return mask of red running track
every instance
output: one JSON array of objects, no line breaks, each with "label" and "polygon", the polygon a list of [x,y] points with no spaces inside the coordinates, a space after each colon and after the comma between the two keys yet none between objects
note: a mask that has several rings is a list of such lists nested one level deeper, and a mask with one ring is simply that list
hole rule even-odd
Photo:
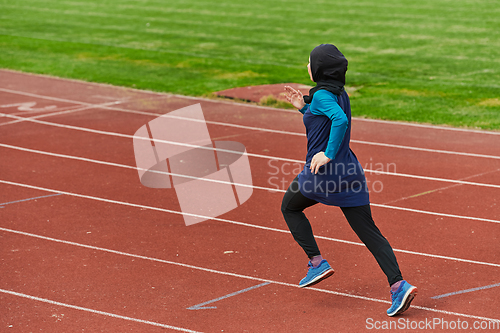
[{"label": "red running track", "polygon": [[[318,205],[307,210],[321,249],[336,271],[334,275],[313,288],[301,289],[296,285],[306,272],[307,259],[288,232],[279,208],[284,190],[302,165],[305,154],[305,139],[300,114],[290,111],[134,90],[0,70],[0,253],[0,327],[2,332],[46,331],[51,332],[175,332],[346,332],[384,329],[384,325],[404,331],[414,328],[432,331],[466,329],[499,328],[500,286],[500,207],[500,133],[358,119],[353,119],[352,147],[367,172],[371,193],[372,210],[377,224],[394,248],[405,278],[420,289],[411,308],[400,317],[390,318],[385,315],[390,299],[386,280],[375,261],[350,229],[338,208]],[[238,208],[212,220],[186,227],[174,191],[144,188],[138,180],[131,137],[137,129],[159,115],[200,102],[213,140],[234,140],[244,144],[249,154],[254,188],[253,196]]]}]

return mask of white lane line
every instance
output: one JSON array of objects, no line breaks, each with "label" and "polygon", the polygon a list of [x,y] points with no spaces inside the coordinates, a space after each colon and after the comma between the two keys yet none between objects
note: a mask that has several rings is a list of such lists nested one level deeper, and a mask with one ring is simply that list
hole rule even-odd
[{"label": "white lane line", "polygon": [[[450,179],[416,175],[399,173],[388,172],[372,170],[368,169],[364,169],[365,172],[384,175],[397,176],[401,177],[419,179],[424,180],[444,182],[457,184],[464,185],[471,185],[476,186],[496,188],[500,188],[500,185],[484,183],[471,182],[467,181]],[[491,170],[496,172],[497,170]]]},{"label": "white lane line", "polygon": [[[0,147],[33,153],[56,157],[77,160],[98,164],[136,170],[142,169],[136,167],[115,163],[68,155],[54,153],[32,149],[0,143]],[[366,172],[370,172],[389,175],[405,177],[419,179],[452,183],[459,185],[468,185],[488,187],[496,188],[500,188],[500,185],[470,182],[459,180],[455,180],[422,176],[376,171],[365,169]],[[274,188],[269,188],[260,186],[236,183],[235,185],[274,192],[286,192],[285,190]],[[188,178],[200,179],[196,177],[192,177],[180,174],[175,174],[159,171],[153,171],[151,172]],[[227,182],[216,180],[211,180],[205,179],[203,180],[219,183],[226,184]],[[482,219],[491,222],[497,222],[492,220]],[[476,219],[475,217],[470,219]]]},{"label": "white lane line", "polygon": [[368,145],[372,145],[376,146],[394,148],[419,151],[435,153],[442,154],[446,154],[463,156],[474,157],[493,159],[499,159],[500,161],[500,156],[481,154],[470,153],[451,151],[435,149],[424,148],[407,146],[391,144],[381,143],[376,143],[367,141],[355,140],[351,140],[351,142],[356,143]]},{"label": "white lane line", "polygon": [[270,284],[269,282],[267,282],[247,288],[216,298],[202,303],[191,306],[186,309],[191,310],[198,310],[211,309],[215,309],[218,307],[214,306],[204,306],[206,305],[214,303],[231,297],[236,296],[249,291],[254,290],[263,286]]},{"label": "white lane line", "polygon": [[78,109],[82,107],[81,105],[74,105],[72,106],[66,107],[62,107],[50,110],[44,111],[32,110],[34,111],[21,111],[13,113],[9,113],[16,116],[25,116],[27,117],[34,114],[42,115],[50,112],[54,112],[69,111],[74,109]]},{"label": "white lane line", "polygon": [[[220,218],[203,216],[203,215],[187,213],[173,210],[150,206],[114,200],[92,196],[63,191],[36,186],[3,180],[0,180],[0,183],[27,188],[50,192],[53,193],[59,193],[75,197],[110,203],[131,207],[148,209],[156,211],[170,213],[178,215],[183,215],[201,218],[205,220],[212,220],[259,229],[289,234],[288,230],[274,228],[262,226]],[[458,258],[404,250],[394,249],[394,252],[398,252],[417,255],[435,258],[482,265],[496,267],[500,267],[500,264]],[[363,246],[365,244],[322,236],[315,236],[316,238],[353,245]]]},{"label": "white lane line", "polygon": [[56,193],[57,194],[53,194],[41,196],[33,197],[17,200],[6,202],[0,203],[0,208],[4,208],[7,205],[19,203],[29,201],[34,200],[51,197],[61,195]]},{"label": "white lane line", "polygon": [[111,102],[100,104],[93,106],[80,106],[78,107],[65,110],[58,111],[50,113],[46,113],[35,116],[29,117],[21,117],[17,115],[12,114],[12,116],[18,117],[23,119],[19,119],[8,122],[2,123],[0,123],[0,126],[9,125],[25,121],[28,121],[28,119],[36,119],[53,116],[72,113],[74,112],[88,110],[88,109],[97,108],[121,103],[123,102],[117,101],[113,101],[115,102]]},{"label": "white lane line", "polygon": [[117,167],[136,171],[139,170],[144,171],[148,171],[159,174],[168,175],[196,180],[229,185],[234,185],[249,188],[271,191],[276,192],[286,192],[283,190],[275,189],[253,185],[231,182],[221,180],[213,179],[201,178],[199,177],[173,173],[155,170],[151,170],[143,168],[120,164],[116,163],[97,160],[68,155],[47,152],[25,148],[14,146],[9,145],[0,143],[0,147],[9,148],[27,152],[40,154],[50,156],[63,158],[87,162],[103,165]]},{"label": "white lane line", "polygon": [[[12,233],[45,240],[84,248],[94,250],[130,257],[156,262],[178,266],[216,274],[263,282],[295,288],[299,288],[298,284],[292,284],[284,282],[261,278],[240,274],[216,270],[172,261],[123,252],[74,242],[57,239],[25,232],[0,227],[1,231]],[[325,293],[373,302],[391,304],[390,301],[373,298],[345,293],[312,287],[304,289]],[[412,306],[412,308],[440,313],[450,315],[479,319],[483,320],[498,321],[498,319],[489,318],[465,314],[430,308],[418,306]]]},{"label": "white lane line", "polygon": [[[120,137],[124,138],[133,139],[135,137],[131,135],[113,132],[97,130],[81,127],[69,125],[65,125],[56,123],[38,120],[30,118],[26,118],[0,113],[2,115],[11,118],[19,119],[44,125],[61,128],[75,130],[97,134]],[[414,175],[367,169],[365,169],[365,172],[372,172],[378,174],[393,176],[397,176],[427,180],[447,182],[459,184],[478,186],[497,188],[500,188],[500,185],[471,182],[456,180],[441,178]],[[277,161],[296,163],[305,163],[301,160],[291,159],[259,154],[246,153],[247,156]],[[194,145],[170,141],[160,140],[156,140],[159,142],[182,146],[187,146],[193,148],[199,148],[222,151],[240,154],[240,152],[221,149],[217,149],[209,147],[201,147]],[[147,138],[138,138],[142,140]]]},{"label": "white lane line", "polygon": [[417,127],[431,129],[454,131],[473,133],[481,134],[496,135],[500,135],[500,131],[495,131],[479,130],[462,128],[450,127],[435,125],[429,125],[423,124],[411,123],[396,121],[391,121],[374,119],[354,117],[352,118],[361,121],[369,122],[382,123],[392,125],[399,125],[404,126]]},{"label": "white lane line", "polygon": [[[451,151],[435,149],[407,146],[392,144],[374,142],[351,139],[350,142],[353,143],[368,145],[384,147],[420,151],[425,152],[463,156],[484,158],[493,159],[500,159],[500,156],[492,155],[471,153]],[[268,129],[264,128],[220,122],[215,121],[205,120],[204,123],[220,126],[237,128],[242,129],[262,132],[295,136],[301,137],[305,137],[305,133],[280,130]],[[162,116],[174,119],[178,119],[185,120],[203,122],[200,120],[195,120],[187,118],[175,116],[170,116],[167,114],[159,114],[150,112],[130,110],[121,108],[107,107],[105,109],[122,112],[138,114],[150,116]]]},{"label": "white lane line", "polygon": [[[76,130],[91,133],[118,137],[132,139],[138,139],[150,141],[150,138],[139,137],[135,137],[131,135],[113,132],[104,131],[69,125],[65,125],[56,123],[33,119],[20,117],[7,114],[0,113],[0,116],[3,116],[11,118],[26,120],[26,121],[50,126],[66,129]],[[209,147],[201,146],[197,145],[164,140],[155,140],[155,142],[165,143],[178,146],[183,146],[192,148],[203,149],[226,152],[233,153],[241,155],[241,152],[224,149]],[[246,153],[247,156],[259,158],[269,159],[273,159],[278,160],[278,159],[271,156],[259,154]],[[295,163],[296,162],[302,162],[299,160],[283,158],[279,158],[279,160]]]},{"label": "white lane line", "polygon": [[[437,188],[420,193],[404,197],[401,197],[397,199],[386,202],[383,204],[393,204],[395,203],[413,199],[424,195],[428,195],[440,191],[444,191],[452,189],[461,186],[461,184],[451,184],[453,185],[449,185]],[[461,181],[465,181],[465,180],[492,174],[500,172],[500,168],[495,170],[491,170],[484,172],[468,176],[461,179],[459,180]]]},{"label": "white lane line", "polygon": [[[295,136],[302,137],[306,137],[305,133],[301,132],[296,132],[263,128],[229,123],[206,120],[205,121],[197,120],[176,116],[170,116],[167,114],[160,114],[144,111],[140,111],[111,107],[106,107],[105,109],[122,112],[159,117],[157,116],[162,116],[174,119],[178,119],[199,122],[203,122],[208,124],[226,127],[230,127],[242,129],[262,132]],[[435,149],[407,146],[392,144],[367,141],[351,139],[350,142],[353,143],[368,145],[384,147],[420,151],[425,152],[463,156],[484,158],[493,159],[500,159],[500,156],[483,154],[469,153]]]},{"label": "white lane line", "polygon": [[174,330],[183,332],[192,333],[202,333],[200,332],[174,326],[159,323],[130,317],[115,314],[79,306],[69,304],[51,300],[21,293],[3,289],[0,289],[1,293],[7,294],[32,300],[50,304],[91,313],[124,320],[155,326]]},{"label": "white lane line", "polygon": [[[302,137],[306,137],[304,133],[281,130],[268,129],[264,128],[242,125],[206,120],[204,121],[175,116],[170,116],[167,114],[159,114],[150,112],[130,110],[121,108],[105,107],[105,109],[122,112],[138,114],[157,117],[162,115],[168,118],[202,122],[213,125],[236,128],[269,133],[295,136]],[[374,142],[351,139],[350,142],[353,143],[368,145],[384,147],[420,151],[425,152],[463,156],[484,158],[493,159],[500,159],[500,156],[492,155],[471,153],[451,151],[435,149],[407,146],[392,144]]]},{"label": "white lane line", "polygon": [[377,204],[371,203],[371,206],[391,209],[404,211],[424,214],[452,218],[480,221],[496,223],[500,223],[500,221],[498,220],[489,219],[473,217],[457,215],[442,213],[433,212],[421,210],[402,207],[385,205],[386,204]]},{"label": "white lane line", "polygon": [[451,296],[477,291],[493,288],[498,287],[500,286],[500,282],[495,284],[467,289],[439,295],[431,297],[433,299],[438,299]]},{"label": "white lane line", "polygon": [[[366,144],[392,148],[405,149],[428,152],[450,154],[455,155],[475,157],[495,159],[500,159],[500,156],[450,151],[415,147],[372,142],[351,139],[352,143]],[[248,126],[206,120],[205,122],[208,124],[245,129],[273,133],[305,137],[304,133],[277,130]],[[62,101],[72,103],[78,103],[91,106],[93,104],[47,96],[23,92],[4,88],[0,88],[0,91],[2,91],[34,97],[58,101]],[[159,114],[150,112],[133,110],[121,108],[107,107],[102,107],[105,109],[122,112],[132,113],[157,117],[164,114]],[[195,100],[202,100],[217,103],[217,101],[200,98],[195,98]],[[171,95],[181,98],[194,99],[179,95]],[[494,134],[498,132],[483,132],[488,134]],[[257,107],[252,105],[242,105],[245,106]],[[232,105],[237,105],[239,104],[229,103]],[[193,120],[191,119],[181,118],[187,120]],[[366,120],[361,118],[356,120]],[[280,109],[271,109],[275,111]],[[445,126],[444,129],[448,129]],[[484,133],[478,131],[475,132]]]},{"label": "white lane line", "polygon": [[[68,155],[59,154],[20,147],[0,143],[0,147],[8,148],[23,151],[45,155],[81,161],[103,165],[122,168],[136,171],[141,168],[134,167],[132,166],[97,160]],[[500,220],[487,219],[483,218],[456,215],[427,211],[413,209],[395,206],[390,206],[386,204],[381,204],[371,203],[371,206],[379,207],[426,214],[431,215],[455,218],[488,222],[496,223],[500,223]],[[280,189],[263,187],[254,185],[242,184],[236,183],[236,184],[218,180],[211,180],[205,180],[207,181],[224,184],[236,185],[255,189],[264,190],[271,192],[285,193],[287,191]],[[155,171],[153,172],[164,174],[172,175],[181,177],[192,178],[199,180],[199,178],[159,171]]]},{"label": "white lane line", "polygon": [[0,88],[0,91],[21,95],[50,100],[68,103],[78,104],[82,105],[91,106],[95,104],[85,102],[72,100],[68,99],[49,96],[31,93],[20,91],[4,88]]}]

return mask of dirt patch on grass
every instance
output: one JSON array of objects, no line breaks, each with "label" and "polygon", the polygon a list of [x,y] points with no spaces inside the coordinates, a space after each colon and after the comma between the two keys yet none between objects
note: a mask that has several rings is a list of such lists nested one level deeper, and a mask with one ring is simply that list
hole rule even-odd
[{"label": "dirt patch on grass", "polygon": [[241,87],[229,89],[213,93],[216,95],[216,96],[250,102],[261,103],[268,105],[282,102],[287,103],[286,99],[284,96],[284,86],[290,86],[295,89],[300,90],[306,96],[312,87],[306,85],[294,83],[278,83],[280,84],[275,84],[255,86]]}]

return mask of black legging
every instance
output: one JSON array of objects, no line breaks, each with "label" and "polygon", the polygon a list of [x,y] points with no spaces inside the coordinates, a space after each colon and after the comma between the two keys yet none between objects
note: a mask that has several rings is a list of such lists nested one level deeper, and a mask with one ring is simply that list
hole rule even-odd
[{"label": "black legging", "polygon": [[[394,253],[389,243],[376,226],[371,215],[370,204],[356,207],[340,207],[343,213],[352,228],[359,238],[366,246],[375,258],[383,271],[386,275],[390,285],[403,279]],[[304,209],[318,203],[317,201],[305,197],[299,190],[298,178],[296,177],[289,187],[283,198],[281,209],[285,220],[294,238],[310,258],[321,254],[314,237],[311,226],[309,221],[303,212]]]}]

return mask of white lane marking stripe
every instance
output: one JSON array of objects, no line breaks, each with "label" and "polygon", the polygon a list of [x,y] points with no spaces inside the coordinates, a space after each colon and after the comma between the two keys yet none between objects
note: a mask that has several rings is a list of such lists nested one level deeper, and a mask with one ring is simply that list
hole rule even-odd
[{"label": "white lane marking stripe", "polygon": [[[383,204],[371,203],[371,206],[384,208],[405,211],[425,214],[445,217],[462,219],[495,223],[500,223],[500,221],[491,219],[458,215],[435,212],[414,209]],[[4,144],[0,144],[0,147],[10,148],[25,151],[41,154],[58,157],[77,160],[116,167],[126,168],[132,170],[137,170],[137,168],[131,166],[114,163],[95,160],[73,156],[59,154],[40,151],[19,147]],[[255,188],[253,189],[265,190],[272,192],[284,193],[287,191],[281,189],[269,188],[259,186],[243,184],[238,184],[241,186]],[[214,180],[209,181],[216,182],[224,183],[226,182]]]},{"label": "white lane marking stripe", "polygon": [[216,298],[202,303],[191,306],[186,309],[191,310],[196,310],[211,309],[215,309],[218,307],[214,306],[204,306],[206,305],[214,303],[231,297],[236,296],[241,294],[270,284],[270,282],[267,282],[247,288]]},{"label": "white lane marking stripe", "polygon": [[11,295],[50,304],[54,305],[73,309],[92,313],[114,318],[121,319],[154,326],[170,329],[183,332],[192,333],[202,333],[200,332],[191,330],[174,326],[159,323],[140,319],[119,315],[79,306],[69,304],[51,300],[21,293],[3,289],[0,289],[0,292]]},{"label": "white lane marking stripe", "polygon": [[364,118],[356,117],[352,118],[360,121],[373,122],[377,123],[381,123],[393,125],[398,125],[414,127],[418,127],[430,129],[446,130],[453,131],[465,132],[481,134],[496,135],[500,135],[500,132],[498,131],[479,130],[462,128],[450,127],[435,125],[428,125],[424,124],[410,123],[399,121],[391,121],[375,119]]},{"label": "white lane marking stripe", "polygon": [[20,91],[4,88],[0,88],[0,91],[27,96],[45,99],[62,102],[69,103],[84,105],[89,106],[94,106],[95,104],[79,101],[70,100],[68,99],[49,96]]},{"label": "white lane marking stripe", "polygon": [[[250,276],[240,274],[221,271],[202,267],[176,262],[155,258],[123,252],[79,243],[57,239],[25,232],[4,228],[0,227],[1,231],[32,237],[64,244],[76,246],[88,249],[95,250],[130,257],[156,262],[174,265],[186,268],[217,274],[246,279],[255,281],[266,282],[278,285],[296,288],[300,288],[297,284],[293,284]],[[323,289],[310,287],[305,290],[311,290],[341,296],[369,301],[381,303],[391,304],[390,301],[339,292]],[[413,308],[440,313],[478,319],[494,321],[498,321],[498,319],[489,318],[452,312],[419,306],[412,306]]]},{"label": "white lane marking stripe", "polygon": [[[0,143],[0,147],[8,148],[32,153],[69,159],[87,162],[104,165],[122,168],[131,170],[135,170],[148,171],[149,169],[114,163],[91,159],[68,155],[53,153],[9,145]],[[276,192],[286,192],[283,190],[275,189],[240,183],[230,182],[214,179],[201,178],[199,177],[173,173],[155,170],[150,170],[150,172],[159,174],[168,175],[196,180],[200,181],[204,181],[229,185],[234,185],[249,188],[271,191]]]},{"label": "white lane marking stripe", "polygon": [[[179,215],[185,215],[200,218],[207,220],[211,220],[229,223],[242,226],[250,227],[258,229],[283,233],[289,233],[289,231],[280,229],[262,226],[214,217],[210,217],[161,208],[143,205],[108,199],[58,190],[51,189],[25,184],[2,180],[0,180],[0,183],[39,190],[48,192],[65,194],[71,196],[105,202],[127,206],[131,207],[142,208]],[[436,258],[483,265],[496,267],[500,267],[500,264],[491,263],[458,258],[424,253],[406,250],[392,249],[396,252],[399,252]],[[338,239],[322,236],[314,236],[317,238],[353,245],[364,246],[364,244],[355,242]]]},{"label": "white lane marking stripe", "polygon": [[379,207],[384,208],[404,211],[424,214],[431,215],[446,217],[452,218],[456,218],[470,220],[484,221],[485,222],[500,223],[500,220],[487,219],[483,218],[474,217],[457,215],[451,214],[442,213],[426,211],[422,210],[407,208],[403,207],[393,206],[383,204],[379,204],[371,203],[371,206]]},{"label": "white lane marking stripe", "polygon": [[116,101],[114,102],[110,102],[94,106],[79,106],[75,108],[71,108],[66,110],[62,110],[50,113],[46,113],[30,117],[20,117],[17,115],[11,115],[17,117],[22,118],[24,119],[19,119],[3,123],[0,123],[0,126],[9,125],[10,125],[21,122],[26,121],[29,119],[36,119],[53,116],[71,113],[79,111],[82,111],[94,108],[95,107],[103,107],[109,105],[117,104],[121,103],[120,101]]},{"label": "white lane marking stripe", "polygon": [[[456,155],[461,156],[476,157],[492,159],[500,159],[500,156],[492,155],[471,153],[451,151],[435,149],[415,147],[384,143],[372,142],[368,141],[351,139],[350,142],[360,144],[384,147],[411,150],[434,153]],[[278,130],[242,125],[206,120],[205,119],[204,123],[220,126],[230,127],[256,131],[295,136],[301,137],[305,137],[305,133],[294,132],[282,130]],[[129,110],[127,109],[112,107],[103,107],[106,109],[117,111],[158,117],[165,114],[160,114],[142,111]],[[194,121],[198,121],[192,119],[180,117],[170,116],[167,113],[165,116],[170,118]]]},{"label": "white lane marking stripe", "polygon": [[[403,149],[427,152],[473,157],[487,158],[492,159],[500,159],[500,156],[492,155],[471,153],[451,151],[435,149],[415,147],[384,143],[373,142],[369,141],[351,139],[350,142],[353,143],[377,146],[392,148]],[[205,120],[204,123],[220,126],[230,127],[256,131],[295,136],[305,137],[305,133],[294,132],[282,130],[277,130],[243,125],[220,122],[215,121]],[[103,108],[115,111],[159,117],[163,115],[169,118],[196,121],[202,121],[182,117],[170,116],[167,114],[160,114],[143,111],[138,111],[113,107],[103,107]]]},{"label": "white lane marking stripe", "polygon": [[[0,116],[3,116],[11,118],[20,119],[30,122],[56,127],[81,131],[85,132],[98,134],[125,138],[132,139],[150,140],[150,138],[136,137],[126,134],[97,130],[81,127],[76,126],[66,125],[33,119],[20,117],[7,114],[0,113]],[[222,149],[211,148],[202,146],[171,141],[161,140],[154,140],[157,142],[166,143],[174,145],[183,146],[194,148],[213,150],[226,152],[233,153],[241,154],[241,152]],[[271,156],[264,155],[258,154],[246,153],[247,156],[268,159],[272,159],[279,160]],[[298,160],[283,158],[278,159],[282,161],[293,162],[303,162]]]},{"label": "white lane marking stripe", "polygon": [[[445,191],[461,186],[461,184],[454,184],[452,185],[448,185],[444,186],[420,193],[416,194],[413,194],[405,197],[401,197],[397,199],[386,202],[383,204],[392,204],[406,200],[410,200],[414,198],[429,194],[435,193],[439,191]],[[490,174],[499,173],[500,169],[495,169],[497,170],[491,170],[468,176],[461,179],[460,180],[460,181],[464,181],[468,179],[471,179],[487,175],[492,175]]]},{"label": "white lane marking stripe", "polygon": [[[8,148],[23,151],[57,157],[71,159],[93,163],[110,166],[123,168],[133,170],[137,170],[138,168],[131,166],[85,158],[67,155],[53,153],[20,147],[0,143],[0,147]],[[434,212],[388,205],[371,203],[372,206],[406,211],[439,216],[471,220],[483,221],[495,223],[500,223],[499,220],[488,219],[476,217],[465,216]],[[272,192],[285,193],[286,190],[258,186],[245,184],[236,184],[245,187],[250,187],[256,189],[265,190]],[[229,184],[227,182],[215,180],[209,180],[209,181],[218,183]],[[167,172],[156,171],[159,173],[172,174]],[[188,176],[181,175],[173,174],[182,177],[186,177]],[[451,181],[461,184],[461,181]],[[477,185],[481,185],[478,183],[471,183]]]},{"label": "white lane marking stripe", "polygon": [[490,285],[473,288],[462,290],[457,291],[439,295],[431,297],[433,299],[438,299],[451,296],[467,293],[472,292],[484,290],[500,286],[500,283],[495,283],[497,284],[492,284]]},{"label": "white lane marking stripe", "polygon": [[[79,160],[97,164],[100,164],[112,166],[129,169],[139,170],[141,168],[115,163],[68,155],[54,153],[32,149],[0,143],[0,147],[45,155],[69,159]],[[463,185],[469,185],[487,187],[500,188],[500,185],[480,183],[449,179],[431,177],[414,175],[379,171],[374,171],[369,169],[365,169],[365,172],[387,175],[396,176],[426,180],[445,182]],[[286,192],[283,190],[258,186],[252,186],[244,184],[235,184],[237,185],[276,192]],[[199,179],[195,177],[190,177],[178,174],[173,174],[177,176],[191,178]],[[166,172],[156,171],[153,172],[164,174],[171,174]],[[208,181],[224,183],[226,182],[214,180],[206,180]],[[280,160],[277,157],[276,160]],[[299,163],[298,159],[296,163]]]},{"label": "white lane marking stripe", "polygon": [[494,159],[500,159],[500,156],[481,154],[470,153],[451,151],[435,149],[424,148],[398,145],[382,143],[376,143],[367,141],[355,140],[351,140],[351,142],[361,144],[378,146],[385,147],[402,149],[419,151],[443,154],[457,155],[461,156],[476,157]]},{"label": "white lane marking stripe", "polygon": [[[455,155],[477,157],[485,158],[500,159],[500,156],[450,151],[415,147],[372,142],[357,140],[351,140],[352,143],[366,144],[394,148],[414,150],[427,152],[451,154]],[[213,121],[206,121],[206,123],[215,125],[239,128],[280,134],[300,136],[305,136],[304,133],[291,132],[240,125]],[[83,104],[84,105],[95,106],[97,105],[88,103],[52,97],[40,95],[2,88],[0,88],[0,91],[4,91],[12,93],[47,99],[52,100]],[[118,108],[110,107],[101,107],[110,110],[132,113],[158,117],[162,115],[162,114]],[[499,132],[484,132],[488,134],[500,134]],[[185,97],[181,95],[172,95],[181,98]],[[359,120],[366,120],[361,118],[353,118]],[[214,102],[215,101],[207,99],[206,101]]]},{"label": "white lane marking stripe", "polygon": [[[445,182],[464,185],[468,185],[486,187],[496,188],[500,188],[500,185],[484,183],[471,182],[467,181],[450,179],[433,177],[407,174],[400,173],[396,173],[366,169],[363,171],[371,173],[385,175],[396,176],[408,178],[413,178],[417,179],[434,181]],[[500,170],[492,170],[492,172],[496,172]]]},{"label": "white lane marking stripe", "polygon": [[[104,135],[121,137],[125,138],[134,139],[134,136],[126,134],[91,129],[82,127],[67,125],[27,118],[20,117],[7,114],[0,113],[0,115],[8,117],[41,124],[44,125],[92,133]],[[478,186],[497,188],[500,188],[500,185],[492,184],[471,182],[449,179],[415,175],[406,174],[375,170],[365,169],[366,172],[373,172],[373,173],[386,175],[412,178],[435,181],[449,182],[459,184]],[[245,154],[251,157],[260,158],[271,160],[295,163],[305,163],[301,160],[291,159],[259,154],[247,153]],[[156,140],[159,142],[169,143],[174,145],[187,146],[194,148],[203,148],[195,145],[193,145],[176,142],[161,140]],[[230,150],[216,149],[222,151],[238,153]],[[204,148],[213,150],[216,148]]]}]

